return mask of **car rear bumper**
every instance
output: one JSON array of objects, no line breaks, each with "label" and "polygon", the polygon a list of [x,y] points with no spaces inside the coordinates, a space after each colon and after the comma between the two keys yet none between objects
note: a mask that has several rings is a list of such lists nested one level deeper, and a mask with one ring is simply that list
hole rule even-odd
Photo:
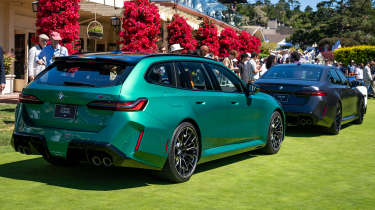
[{"label": "car rear bumper", "polygon": [[313,108],[309,108],[313,106],[283,105],[283,108],[286,116],[286,120],[288,125],[314,126],[317,126],[330,127],[332,122],[328,116],[330,111],[328,107],[327,107],[325,103],[320,103]]},{"label": "car rear bumper", "polygon": [[[68,148],[65,159],[75,162],[83,162],[92,163],[92,159],[95,155],[101,159],[107,157],[111,159],[111,165],[116,166],[126,167],[143,168],[157,170],[161,169],[148,165],[144,164],[138,161],[132,159],[128,157],[113,145],[109,143],[103,142],[88,141],[84,140],[74,139],[69,142]],[[12,136],[11,143],[12,147],[18,152],[29,155],[34,155],[53,156],[49,151],[45,137],[41,135],[14,132]]]}]

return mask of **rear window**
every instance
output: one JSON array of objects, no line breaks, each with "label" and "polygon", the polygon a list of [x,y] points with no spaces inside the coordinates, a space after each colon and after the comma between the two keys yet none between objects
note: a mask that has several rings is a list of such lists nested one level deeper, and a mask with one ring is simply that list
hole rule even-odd
[{"label": "rear window", "polygon": [[283,67],[281,66],[275,66],[268,70],[262,77],[262,79],[283,79],[298,80],[319,81],[321,77],[322,71],[322,69],[312,67],[294,66]]},{"label": "rear window", "polygon": [[41,84],[57,85],[62,86],[71,86],[94,87],[101,87],[114,86],[122,84],[130,72],[133,66],[128,65],[124,64],[118,64],[98,62],[57,62],[50,68],[39,75],[36,81]]}]

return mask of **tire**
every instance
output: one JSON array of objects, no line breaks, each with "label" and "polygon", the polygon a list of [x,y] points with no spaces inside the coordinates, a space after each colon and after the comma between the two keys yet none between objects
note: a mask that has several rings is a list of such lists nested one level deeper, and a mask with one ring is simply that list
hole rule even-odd
[{"label": "tire", "polygon": [[188,181],[194,172],[196,168],[200,152],[199,136],[195,127],[191,123],[187,122],[183,122],[176,128],[173,134],[172,140],[169,146],[168,158],[162,172],[163,177],[173,182],[179,183]]},{"label": "tire", "polygon": [[272,114],[271,119],[269,125],[268,133],[267,142],[266,146],[262,149],[265,154],[274,154],[278,152],[284,139],[285,128],[284,121],[280,113],[281,112],[276,111]]},{"label": "tire", "polygon": [[336,108],[335,117],[334,122],[333,122],[331,127],[328,129],[328,133],[335,135],[339,134],[339,133],[341,129],[342,114],[342,110],[341,105],[340,103],[337,103]]},{"label": "tire", "polygon": [[75,163],[66,159],[59,157],[55,157],[48,154],[43,155],[43,157],[44,160],[52,165],[57,166],[71,166],[75,165]]},{"label": "tire", "polygon": [[353,122],[356,124],[362,124],[364,119],[365,111],[366,113],[366,108],[364,103],[364,99],[363,99],[360,104],[359,113],[359,118]]}]

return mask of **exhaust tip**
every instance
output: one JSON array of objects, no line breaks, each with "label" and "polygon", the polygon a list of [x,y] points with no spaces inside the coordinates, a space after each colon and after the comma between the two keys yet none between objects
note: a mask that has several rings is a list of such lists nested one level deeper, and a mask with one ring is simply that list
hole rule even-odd
[{"label": "exhaust tip", "polygon": [[107,157],[104,157],[102,161],[104,166],[108,167],[112,166],[112,162],[111,158]]},{"label": "exhaust tip", "polygon": [[92,164],[96,166],[100,166],[102,164],[102,160],[97,156],[93,156],[91,159]]}]

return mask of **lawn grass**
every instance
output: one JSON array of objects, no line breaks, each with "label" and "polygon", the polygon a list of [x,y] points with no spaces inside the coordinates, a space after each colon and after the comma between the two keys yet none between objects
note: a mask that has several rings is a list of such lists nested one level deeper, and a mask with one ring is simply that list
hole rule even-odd
[{"label": "lawn grass", "polygon": [[[200,165],[190,181],[180,184],[170,184],[154,178],[150,171],[126,168],[115,168],[105,169],[86,166],[67,168],[54,167],[46,163],[38,156],[28,156],[12,152],[9,146],[0,146],[0,209],[189,209],[375,209],[375,100],[370,99],[366,116],[363,125],[351,125],[344,128],[338,136],[323,135],[318,129],[306,130],[291,128],[287,131],[287,136],[279,153],[275,155],[260,155],[256,151]],[[8,127],[0,132],[0,142],[4,143],[10,139],[9,125],[3,121],[13,121],[12,114],[4,113],[4,109],[11,109],[15,106],[0,106],[1,125]]]}]

